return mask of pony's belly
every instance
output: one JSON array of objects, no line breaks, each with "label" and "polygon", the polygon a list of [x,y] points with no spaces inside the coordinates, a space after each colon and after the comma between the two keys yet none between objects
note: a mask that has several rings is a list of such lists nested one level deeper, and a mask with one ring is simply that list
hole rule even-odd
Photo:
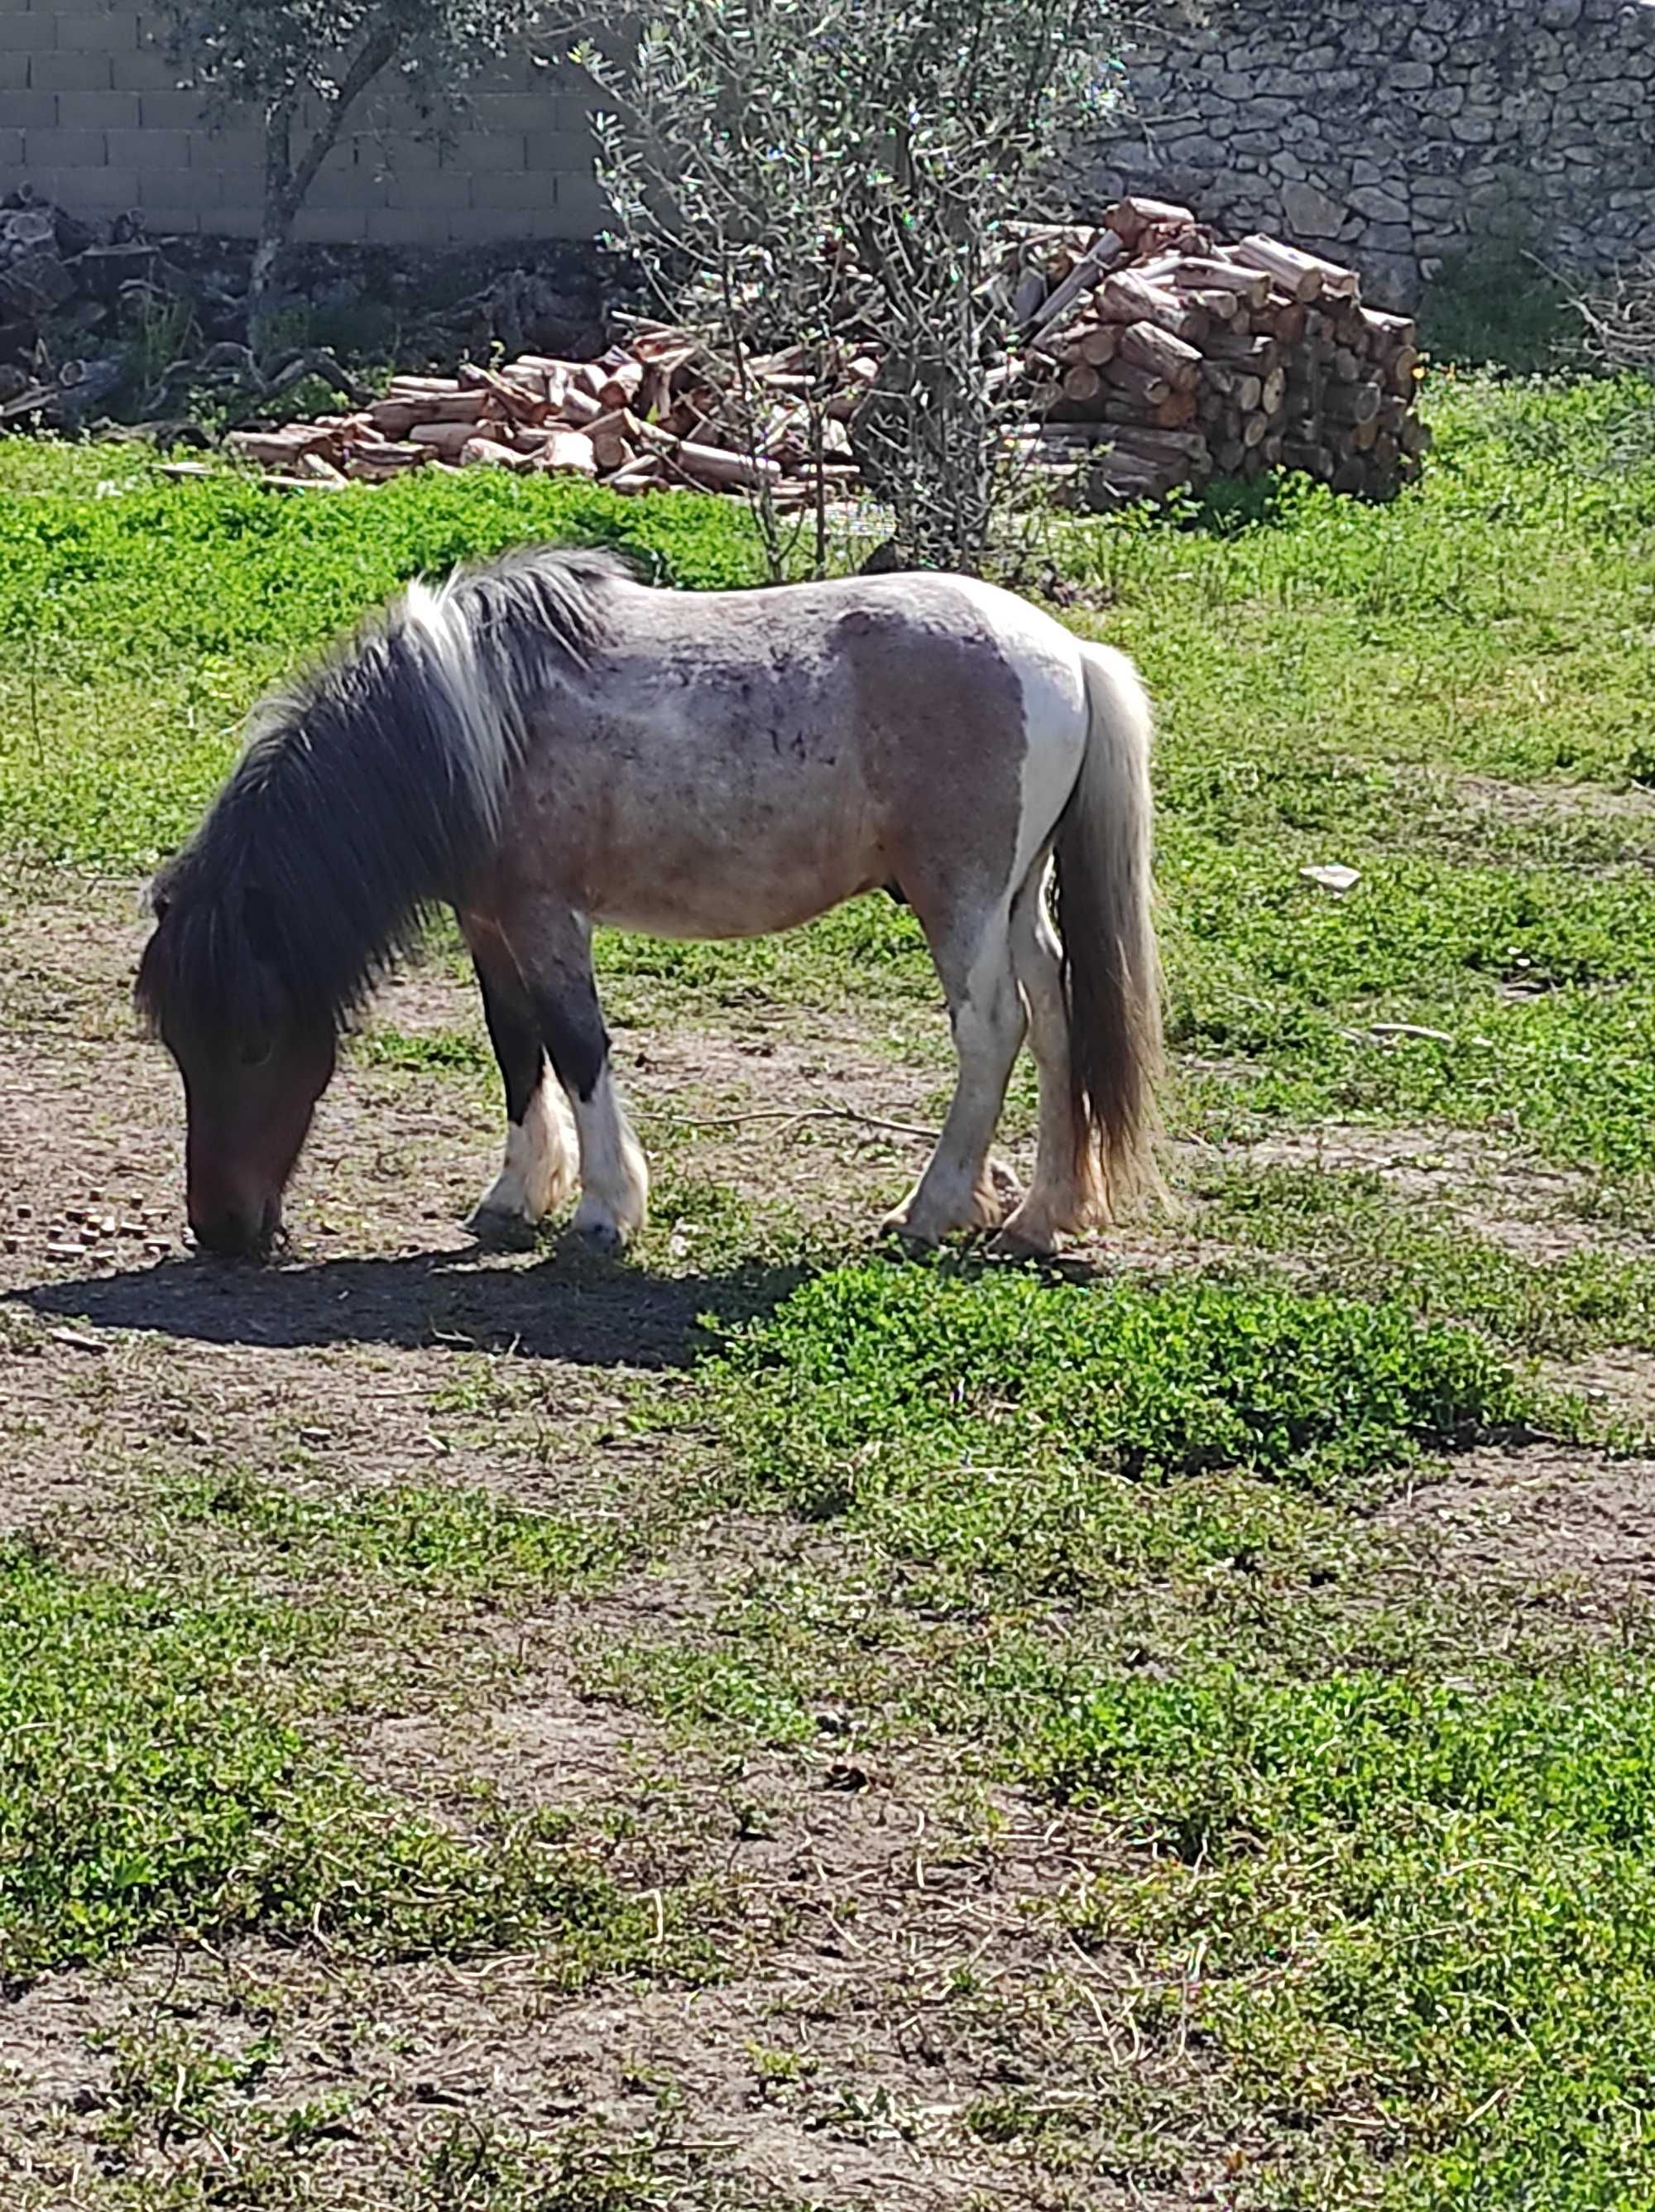
[{"label": "pony's belly", "polygon": [[595,889],[586,905],[592,920],[601,924],[660,937],[689,939],[730,939],[768,935],[804,925],[859,893],[876,889],[884,878],[877,867],[814,868],[770,871],[755,865],[751,855],[734,854],[718,869],[661,871],[655,879]]}]

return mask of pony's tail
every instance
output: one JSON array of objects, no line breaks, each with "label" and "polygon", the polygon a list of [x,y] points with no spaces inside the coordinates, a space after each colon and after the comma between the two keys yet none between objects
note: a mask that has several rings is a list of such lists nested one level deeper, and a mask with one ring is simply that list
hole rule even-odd
[{"label": "pony's tail", "polygon": [[1071,1109],[1080,1188],[1094,1206],[1117,1215],[1135,1201],[1162,1195],[1156,1092],[1162,1069],[1160,975],[1153,914],[1151,707],[1130,660],[1112,647],[1082,644],[1090,732],[1080,776],[1058,828],[1056,843],[1056,901],[1070,1029]]}]

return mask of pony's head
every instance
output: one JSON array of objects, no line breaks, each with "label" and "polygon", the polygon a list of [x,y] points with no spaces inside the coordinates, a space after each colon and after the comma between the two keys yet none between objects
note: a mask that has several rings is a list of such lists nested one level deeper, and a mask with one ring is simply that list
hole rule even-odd
[{"label": "pony's head", "polygon": [[335,1066],[337,1030],[332,1008],[301,988],[287,957],[277,914],[258,885],[204,880],[186,859],[152,895],[156,923],[143,957],[136,987],[139,1008],[179,1068],[186,1103],[186,1205],[191,1230],[201,1248],[221,1255],[266,1257],[281,1230],[283,1195],[308,1131],[314,1108]]}]

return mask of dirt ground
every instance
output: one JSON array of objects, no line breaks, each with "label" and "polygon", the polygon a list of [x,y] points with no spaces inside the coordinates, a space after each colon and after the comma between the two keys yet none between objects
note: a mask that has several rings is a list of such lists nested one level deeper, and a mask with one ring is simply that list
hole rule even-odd
[{"label": "dirt ground", "polygon": [[[818,1743],[727,1764],[681,1746],[589,1682],[593,1646],[697,1620],[809,1537],[772,1522],[729,1521],[716,1541],[513,1621],[455,1613],[468,1667],[510,1644],[514,1662],[480,1695],[405,1694],[360,1729],[355,1749],[367,1771],[431,1804],[465,1778],[484,1777],[521,1802],[625,1811],[664,1879],[703,1874],[725,1895],[716,1981],[560,1990],[534,1954],[378,1967],[260,1944],[129,1958],[113,1968],[53,1974],[0,2002],[0,2167],[29,2203],[94,2203],[119,2039],[177,2021],[219,2047],[244,2047],[279,1989],[283,2058],[264,2093],[282,2105],[348,2089],[350,2112],[318,2171],[327,2206],[399,2203],[390,2179],[467,2117],[532,2135],[578,2123],[649,2145],[675,2204],[914,2208],[1222,2204],[1247,2146],[1217,2142],[1204,2166],[1055,2174],[961,2125],[974,2102],[1167,2063],[1120,2041],[1121,1961],[1079,1949],[1050,1904],[1101,1839],[1014,1797],[958,1792],[921,1759],[851,1769],[827,1714]],[[180,1096],[164,1054],[134,1035],[125,998],[143,931],[125,885],[17,905],[0,931],[6,1109],[0,1120],[0,1534],[71,1530],[88,1559],[119,1563],[146,1486],[185,1472],[239,1467],[272,1480],[487,1485],[536,1507],[645,1495],[651,1459],[605,1426],[630,1378],[681,1368],[701,1342],[700,1317],[779,1296],[789,1278],[759,1263],[604,1269],[557,1248],[513,1256],[480,1251],[461,1224],[493,1169],[500,1126],[490,1079],[350,1058],[325,1103],[293,1201],[295,1249],[271,1270],[201,1263],[182,1238]],[[861,1241],[922,1158],[937,1065],[858,1044],[837,1019],[619,1034],[618,1053],[645,1137],[672,1131],[674,1167],[728,1188],[756,1210],[791,1204],[827,1237]],[[1393,1509],[1465,1571],[1579,1582],[1605,1612],[1655,1594],[1655,1474],[1545,1447],[1476,1455]],[[478,1027],[462,983],[431,965],[387,991],[380,1018],[406,1036]],[[1427,1133],[1390,1133],[1343,1146],[1409,1187],[1466,1177],[1474,1166]],[[1540,1250],[1549,1196],[1524,1185],[1493,1210],[1513,1243]],[[483,1362],[500,1378],[498,1419],[436,1411]],[[206,2155],[156,2141],[143,2174]],[[1613,1387],[1644,1402],[1649,1377],[1628,1368]],[[755,2067],[759,2050],[788,2053],[786,2077]],[[1135,1239],[1093,1257],[1144,1256]]]}]

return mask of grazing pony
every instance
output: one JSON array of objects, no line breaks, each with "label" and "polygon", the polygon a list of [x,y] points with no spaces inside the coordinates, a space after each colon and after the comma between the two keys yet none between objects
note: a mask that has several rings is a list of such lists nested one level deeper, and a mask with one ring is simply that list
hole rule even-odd
[{"label": "grazing pony", "polygon": [[[509,1121],[503,1169],[474,1217],[478,1231],[522,1237],[581,1183],[575,1226],[600,1249],[619,1249],[645,1221],[648,1170],[618,1098],[591,957],[594,922],[683,939],[732,939],[783,930],[880,886],[906,900],[927,936],[951,1013],[959,1081],[934,1158],[888,1225],[920,1245],[960,1230],[999,1230],[1007,1248],[1041,1251],[1154,1180],[1153,1097],[1160,1050],[1157,952],[1151,918],[1149,710],[1130,663],[1007,592],[959,577],[911,574],[706,596],[646,587],[610,555],[529,550],[406,593],[321,668],[258,709],[249,745],[188,846],[158,877],[136,1001],[179,1066],[186,1097],[188,1215],[198,1243],[220,1254],[263,1254],[279,1231],[282,1198],[350,1018],[434,908],[453,908],[472,953]],[[987,1157],[1013,1065],[1026,1033],[1040,1077],[1037,1160],[1028,1194],[1007,1199]],[[1054,862],[1060,945],[1044,903]]]}]

